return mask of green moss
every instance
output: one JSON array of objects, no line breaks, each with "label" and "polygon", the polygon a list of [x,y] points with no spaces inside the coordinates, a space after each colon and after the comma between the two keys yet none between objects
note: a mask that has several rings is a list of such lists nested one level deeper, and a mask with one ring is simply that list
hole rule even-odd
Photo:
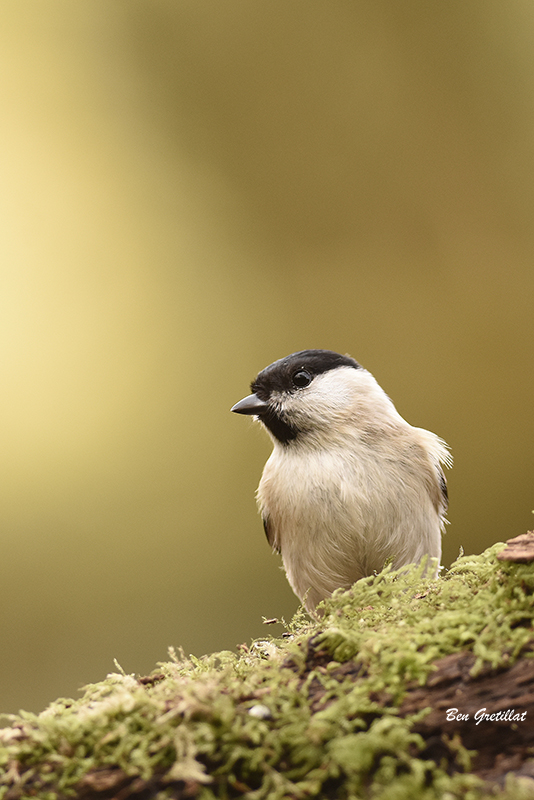
[{"label": "green moss", "polygon": [[[438,658],[464,649],[476,655],[475,672],[488,662],[492,665],[511,664],[532,637],[529,624],[533,615],[534,567],[500,562],[494,557],[504,545],[495,545],[480,556],[460,557],[439,580],[423,579],[423,568],[397,573],[389,568],[324,602],[320,619],[311,620],[301,612],[288,626],[287,638],[257,642],[240,655],[224,652],[200,659],[175,656],[160,667],[152,682],[141,683],[131,675],[111,674],[105,681],[87,687],[81,700],[59,700],[39,715],[25,713],[11,719],[11,727],[0,731],[0,796],[56,798],[73,794],[84,775],[108,768],[148,783],[157,779],[158,797],[175,796],[180,785],[203,800],[245,796],[248,800],[320,797],[418,800],[482,797],[481,781],[469,773],[470,755],[457,740],[448,745],[467,772],[449,775],[442,766],[420,757],[424,741],[411,730],[415,719],[398,717],[398,707],[410,682],[424,683]],[[529,783],[511,780],[499,797],[533,797]]]},{"label": "green moss", "polygon": [[497,562],[495,556],[505,546],[499,542],[479,556],[460,557],[439,581],[429,582],[421,579],[424,565],[403,576],[386,569],[380,575],[360,581],[347,592],[339,592],[323,605],[326,613],[326,624],[321,643],[337,661],[344,661],[356,656],[368,665],[378,689],[386,687],[391,691],[397,685],[401,692],[405,681],[416,679],[423,683],[435,659],[463,649],[471,649],[478,658],[472,673],[478,672],[485,661],[496,667],[516,656],[532,637],[530,629],[520,626],[523,620],[532,620],[534,579],[534,569],[529,565]]}]

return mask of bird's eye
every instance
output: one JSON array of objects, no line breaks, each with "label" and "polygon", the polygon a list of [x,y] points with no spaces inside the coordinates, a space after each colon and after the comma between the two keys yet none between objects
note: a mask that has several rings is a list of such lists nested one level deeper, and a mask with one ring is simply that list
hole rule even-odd
[{"label": "bird's eye", "polygon": [[297,371],[293,374],[292,379],[294,386],[298,388],[302,388],[306,387],[310,384],[312,380],[312,375],[306,370],[302,369]]}]

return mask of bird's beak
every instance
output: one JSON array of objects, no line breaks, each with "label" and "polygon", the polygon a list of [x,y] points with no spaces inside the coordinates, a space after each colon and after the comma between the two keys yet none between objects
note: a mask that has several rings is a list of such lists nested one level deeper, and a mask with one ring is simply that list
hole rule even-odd
[{"label": "bird's beak", "polygon": [[238,402],[231,409],[232,412],[250,415],[259,415],[268,410],[268,404],[263,401],[255,394],[251,394]]}]

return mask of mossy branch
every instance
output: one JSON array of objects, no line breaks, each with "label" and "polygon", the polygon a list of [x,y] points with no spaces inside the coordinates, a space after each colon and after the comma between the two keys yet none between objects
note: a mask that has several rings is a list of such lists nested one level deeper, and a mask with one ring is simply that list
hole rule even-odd
[{"label": "mossy branch", "polygon": [[[394,573],[390,567],[326,601],[318,620],[301,613],[289,624],[283,638],[257,641],[237,654],[226,651],[199,659],[171,653],[173,659],[145,678],[113,673],[103,682],[87,687],[81,700],[59,700],[39,715],[24,713],[11,719],[11,727],[0,731],[0,799],[9,800],[38,797],[50,800],[61,798],[159,798],[246,798],[250,800],[293,798],[370,798],[386,800],[422,800],[491,797],[534,799],[534,773],[528,759],[534,751],[534,665],[533,650],[534,568],[526,557],[521,564],[497,559],[504,546],[498,543],[479,556],[462,556],[437,580],[424,579],[424,566]],[[474,719],[483,707],[489,719]]]}]

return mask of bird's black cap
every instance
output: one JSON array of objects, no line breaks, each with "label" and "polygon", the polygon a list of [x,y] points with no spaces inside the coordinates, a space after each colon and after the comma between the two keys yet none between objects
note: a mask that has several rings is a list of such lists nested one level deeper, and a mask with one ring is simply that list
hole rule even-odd
[{"label": "bird's black cap", "polygon": [[294,391],[296,387],[293,381],[293,376],[300,370],[305,370],[313,377],[339,367],[346,366],[358,369],[362,367],[354,359],[347,355],[342,355],[336,352],[328,350],[303,350],[276,361],[261,371],[251,385],[251,390],[262,400],[266,401],[270,395],[272,391]]}]

